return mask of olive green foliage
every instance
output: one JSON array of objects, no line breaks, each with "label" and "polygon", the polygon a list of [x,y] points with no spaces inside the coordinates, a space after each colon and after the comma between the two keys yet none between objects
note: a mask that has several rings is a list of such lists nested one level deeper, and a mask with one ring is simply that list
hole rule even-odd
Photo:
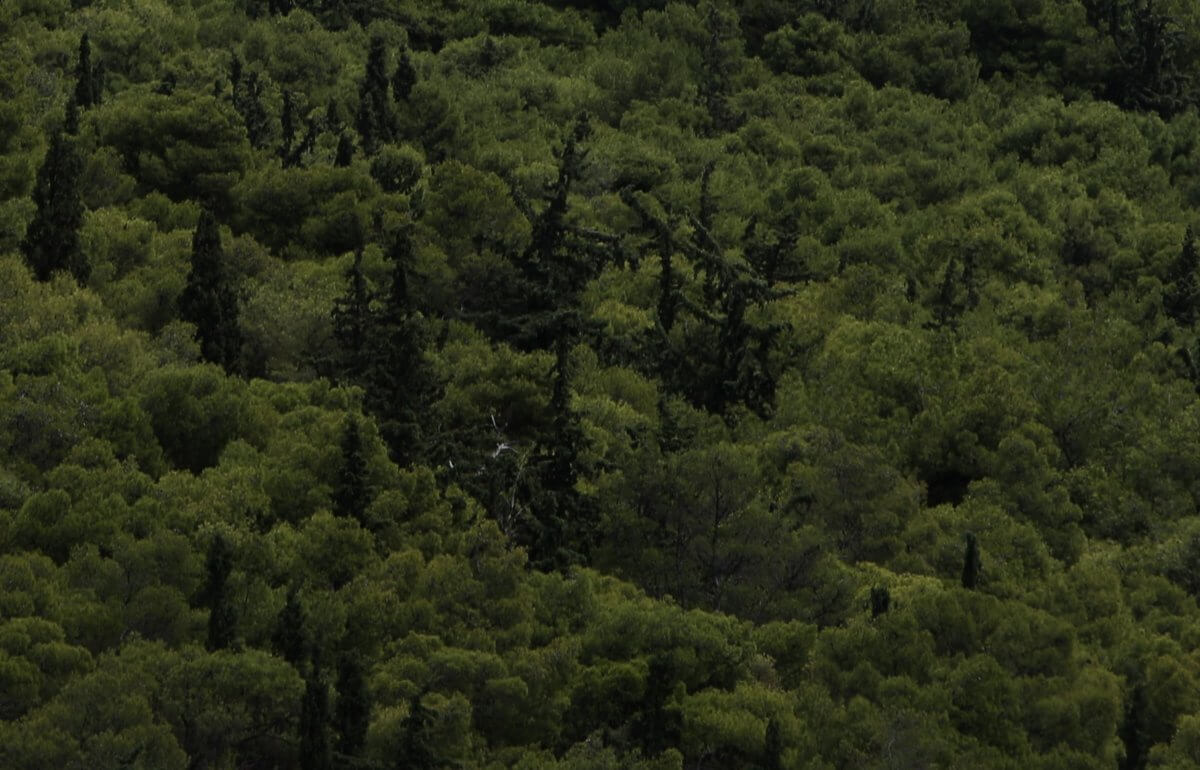
[{"label": "olive green foliage", "polygon": [[1182,0],[813,1],[215,0],[205,3],[0,1],[0,768],[156,768],[296,767],[682,770],[686,768],[1192,768],[1200,764],[1200,277],[1196,209],[1200,204],[1200,9]]}]

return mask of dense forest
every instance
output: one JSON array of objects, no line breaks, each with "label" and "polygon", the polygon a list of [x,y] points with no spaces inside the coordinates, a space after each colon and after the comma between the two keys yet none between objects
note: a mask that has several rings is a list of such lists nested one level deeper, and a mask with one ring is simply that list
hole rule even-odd
[{"label": "dense forest", "polygon": [[1188,0],[377,0],[3,0],[0,12],[0,767],[30,769],[339,768],[573,770],[1010,768],[1024,770],[1181,770],[1200,766],[1200,607],[1200,6]]}]

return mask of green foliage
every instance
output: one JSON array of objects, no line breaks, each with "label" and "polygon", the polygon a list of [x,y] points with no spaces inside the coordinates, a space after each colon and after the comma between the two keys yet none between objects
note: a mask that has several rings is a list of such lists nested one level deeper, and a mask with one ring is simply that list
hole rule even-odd
[{"label": "green foliage", "polygon": [[81,249],[79,232],[83,222],[84,208],[80,198],[79,181],[82,168],[80,159],[72,138],[57,130],[51,137],[49,147],[39,169],[33,195],[36,212],[21,245],[26,259],[38,280],[47,281],[55,271],[66,270],[80,283],[87,283],[92,267]]},{"label": "green foliage", "polygon": [[193,237],[191,259],[186,286],[179,300],[180,318],[195,324],[202,357],[206,360],[219,365],[231,372],[236,372],[240,365],[242,339],[238,316],[238,302],[226,265],[226,257],[221,245],[219,228],[211,212],[206,209],[202,212]]}]

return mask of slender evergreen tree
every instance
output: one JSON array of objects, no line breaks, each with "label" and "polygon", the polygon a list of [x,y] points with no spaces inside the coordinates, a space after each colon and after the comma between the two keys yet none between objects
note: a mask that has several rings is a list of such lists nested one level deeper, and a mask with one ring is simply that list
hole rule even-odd
[{"label": "slender evergreen tree", "polygon": [[285,89],[283,93],[283,104],[280,118],[281,138],[278,154],[285,162],[291,154],[297,131],[296,109],[292,92]]},{"label": "slender evergreen tree", "polygon": [[74,101],[82,111],[100,103],[100,94],[99,67],[92,64],[90,39],[86,31],[81,37],[78,52],[77,64],[75,69],[76,83],[74,93]]},{"label": "slender evergreen tree", "polygon": [[891,598],[890,593],[886,586],[879,586],[871,588],[870,599],[872,617],[878,617],[889,610]]},{"label": "slender evergreen tree", "polygon": [[977,587],[981,564],[980,556],[976,536],[972,533],[968,533],[965,537],[966,544],[964,558],[964,563],[961,580],[963,587],[972,590]]},{"label": "slender evergreen tree", "polygon": [[389,76],[387,70],[387,53],[385,41],[380,37],[375,37],[371,40],[365,75],[359,90],[359,105],[356,117],[356,125],[364,152],[368,155],[373,155],[381,144],[391,141],[394,136],[394,122],[392,110],[389,101]]},{"label": "slender evergreen tree", "polygon": [[1195,324],[1200,313],[1200,251],[1196,246],[1196,237],[1193,228],[1188,226],[1180,253],[1171,266],[1167,279],[1167,288],[1163,297],[1164,311],[1181,326],[1188,327]]},{"label": "slender evergreen tree", "polygon": [[399,104],[407,101],[413,88],[417,82],[417,73],[406,47],[401,47],[397,55],[397,64],[392,76],[391,81],[393,99]]},{"label": "slender evergreen tree", "polygon": [[763,770],[782,770],[783,745],[779,721],[772,717],[768,722],[765,735],[763,753],[760,765]]},{"label": "slender evergreen tree", "polygon": [[432,770],[438,766],[430,733],[433,721],[433,715],[423,703],[423,698],[427,691],[423,690],[412,697],[409,702],[409,712],[401,723],[401,740],[394,767],[398,770]]},{"label": "slender evergreen tree", "polygon": [[179,302],[181,318],[196,325],[202,358],[218,364],[231,373],[238,370],[242,339],[238,316],[237,298],[225,269],[225,256],[221,246],[219,227],[211,212],[206,209],[201,214],[194,234],[190,269],[186,285]]},{"label": "slender evergreen tree", "polygon": [[237,618],[230,594],[228,583],[233,564],[233,553],[231,543],[222,535],[218,534],[211,542],[207,554],[205,567],[206,577],[201,593],[201,602],[210,609],[207,629],[206,648],[211,651],[230,648],[233,644]]},{"label": "slender evergreen tree", "polygon": [[365,372],[373,321],[369,289],[362,265],[363,250],[357,249],[351,266],[345,273],[347,284],[346,293],[335,301],[332,313],[334,339],[338,342],[336,367],[340,377],[353,381],[359,380]]},{"label": "slender evergreen tree", "polygon": [[[50,145],[37,173],[33,194],[36,210],[22,243],[22,251],[36,278],[46,282],[56,271],[67,270],[81,285],[87,281],[91,272],[90,265],[82,251],[79,233],[83,221],[84,207],[80,197],[79,182],[82,171],[82,163],[71,139],[60,130],[51,135]],[[70,122],[71,107],[66,113]]]},{"label": "slender evergreen tree", "polygon": [[322,680],[319,659],[314,655],[309,676],[306,679],[305,690],[301,706],[300,725],[300,767],[304,770],[332,770],[331,748],[329,738],[329,725],[330,717],[328,688]]},{"label": "slender evergreen tree", "polygon": [[355,519],[365,527],[366,523],[366,509],[370,502],[370,495],[367,483],[367,469],[359,421],[356,417],[350,416],[347,420],[341,440],[342,458],[333,495],[333,508],[336,515]]},{"label": "slender evergreen tree", "polygon": [[354,143],[348,132],[344,131],[340,133],[338,142],[335,153],[335,167],[344,168],[351,165],[355,152],[355,148]]},{"label": "slender evergreen tree", "polygon": [[276,620],[271,639],[274,650],[287,661],[299,670],[311,652],[304,611],[297,590],[293,585],[288,591],[285,603]]},{"label": "slender evergreen tree", "polygon": [[340,759],[360,757],[365,745],[371,710],[371,702],[362,667],[356,657],[346,656],[340,661],[336,686],[337,698],[334,720],[337,732],[336,750]]}]

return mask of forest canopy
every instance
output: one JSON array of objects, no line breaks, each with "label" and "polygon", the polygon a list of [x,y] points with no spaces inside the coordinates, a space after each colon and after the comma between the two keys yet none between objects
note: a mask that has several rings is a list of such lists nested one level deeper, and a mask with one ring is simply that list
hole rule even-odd
[{"label": "forest canopy", "polygon": [[697,2],[554,0],[21,0],[0,5],[0,604],[0,766],[18,768],[799,769],[947,767],[1175,770],[1200,766],[1200,217],[1200,6],[1183,0],[704,0]]}]

